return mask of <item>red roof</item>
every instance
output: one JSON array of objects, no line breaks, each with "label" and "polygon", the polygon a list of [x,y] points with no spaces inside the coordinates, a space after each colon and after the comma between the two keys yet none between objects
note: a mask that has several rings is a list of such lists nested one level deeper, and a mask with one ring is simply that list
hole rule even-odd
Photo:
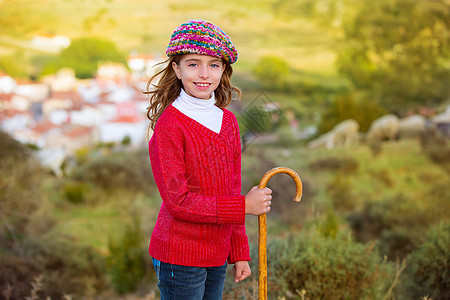
[{"label": "red roof", "polygon": [[142,118],[135,116],[128,116],[124,115],[126,116],[121,116],[109,122],[116,123],[137,123],[141,121],[142,119]]},{"label": "red roof", "polygon": [[12,94],[8,94],[0,93],[0,101],[6,101],[10,102],[12,98],[13,95]]},{"label": "red roof", "polygon": [[93,129],[93,127],[80,126],[74,126],[64,132],[65,135],[71,138],[73,138],[85,135],[92,131]]},{"label": "red roof", "polygon": [[36,132],[39,133],[44,133],[56,128],[58,128],[58,126],[47,120],[45,120],[38,123],[33,127],[31,129]]}]

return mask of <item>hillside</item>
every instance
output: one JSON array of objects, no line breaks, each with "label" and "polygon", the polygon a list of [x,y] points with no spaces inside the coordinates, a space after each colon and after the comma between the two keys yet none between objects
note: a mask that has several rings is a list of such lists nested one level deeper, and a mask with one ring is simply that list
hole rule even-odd
[{"label": "hillside", "polygon": [[[28,40],[36,34],[63,34],[73,39],[86,36],[105,37],[115,42],[124,52],[137,51],[163,54],[171,33],[178,24],[189,19],[202,18],[218,24],[231,36],[240,53],[240,59],[236,65],[237,69],[248,69],[263,55],[276,55],[288,60],[291,67],[295,69],[325,73],[332,72],[334,57],[333,48],[335,35],[329,26],[320,26],[317,19],[305,17],[301,7],[282,1],[203,1],[169,1],[103,0],[86,1],[52,0],[35,1],[19,0],[5,0],[0,2],[0,55],[22,50],[1,43],[2,36]],[[326,10],[321,17],[326,18]]]}]

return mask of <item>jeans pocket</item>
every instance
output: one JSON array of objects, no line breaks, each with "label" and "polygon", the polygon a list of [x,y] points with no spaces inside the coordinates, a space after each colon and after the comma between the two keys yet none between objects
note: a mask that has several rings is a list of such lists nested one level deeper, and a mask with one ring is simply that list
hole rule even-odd
[{"label": "jeans pocket", "polygon": [[155,270],[157,279],[158,279],[158,283],[160,280],[160,269],[161,271],[160,261],[154,258],[152,258],[153,265]]}]

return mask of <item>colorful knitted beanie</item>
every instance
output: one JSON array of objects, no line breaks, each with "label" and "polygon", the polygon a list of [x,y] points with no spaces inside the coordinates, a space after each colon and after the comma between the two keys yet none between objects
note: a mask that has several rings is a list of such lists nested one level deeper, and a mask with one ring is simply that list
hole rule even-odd
[{"label": "colorful knitted beanie", "polygon": [[195,54],[206,55],[223,58],[231,64],[232,64],[238,59],[238,53],[227,34],[217,26],[207,21],[199,20],[192,20],[182,24],[176,28],[171,37],[166,52],[167,56],[172,56],[182,54]]}]

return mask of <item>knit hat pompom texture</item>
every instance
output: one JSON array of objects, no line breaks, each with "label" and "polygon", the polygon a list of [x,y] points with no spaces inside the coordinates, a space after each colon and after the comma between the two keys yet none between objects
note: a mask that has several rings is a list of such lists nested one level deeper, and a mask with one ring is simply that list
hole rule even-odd
[{"label": "knit hat pompom texture", "polygon": [[223,58],[231,64],[233,64],[238,59],[238,53],[227,34],[217,26],[208,21],[200,20],[192,20],[178,26],[173,33],[170,39],[166,52],[167,56],[172,56],[182,54],[195,54],[206,55]]}]

